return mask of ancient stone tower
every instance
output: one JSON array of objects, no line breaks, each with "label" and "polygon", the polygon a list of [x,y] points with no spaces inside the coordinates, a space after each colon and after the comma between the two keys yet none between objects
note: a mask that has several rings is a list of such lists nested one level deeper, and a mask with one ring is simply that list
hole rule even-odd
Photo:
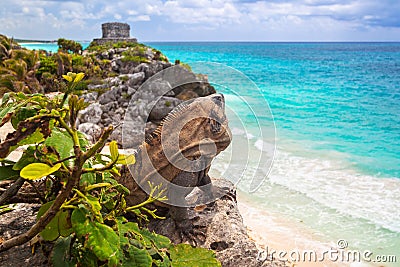
[{"label": "ancient stone tower", "polygon": [[103,23],[102,26],[102,38],[99,38],[92,40],[99,44],[102,44],[110,42],[114,43],[123,41],[136,43],[138,39],[134,38],[130,38],[130,26],[126,23],[112,22],[110,23]]}]

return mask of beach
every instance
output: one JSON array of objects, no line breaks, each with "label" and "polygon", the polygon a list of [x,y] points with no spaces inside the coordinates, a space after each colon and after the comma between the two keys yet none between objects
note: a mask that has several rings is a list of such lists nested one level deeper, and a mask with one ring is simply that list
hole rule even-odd
[{"label": "beach", "polygon": [[256,243],[261,252],[259,257],[273,257],[276,259],[286,260],[289,266],[328,266],[337,267],[342,266],[361,267],[384,266],[382,265],[375,265],[357,260],[353,261],[341,261],[341,254],[334,254],[330,260],[328,252],[332,250],[336,252],[337,244],[331,243],[331,244],[323,242],[316,232],[311,231],[300,221],[291,221],[281,217],[277,214],[270,211],[254,208],[254,204],[242,193],[238,191],[238,206],[249,235]]}]

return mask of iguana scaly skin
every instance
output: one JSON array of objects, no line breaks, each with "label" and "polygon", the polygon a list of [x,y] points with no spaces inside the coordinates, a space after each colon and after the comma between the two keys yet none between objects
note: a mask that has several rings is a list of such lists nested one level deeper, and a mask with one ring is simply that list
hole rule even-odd
[{"label": "iguana scaly skin", "polygon": [[[135,205],[142,202],[146,199],[146,194],[141,188],[147,187],[149,180],[156,185],[162,183],[167,186],[167,194],[171,217],[177,222],[181,222],[187,220],[187,211],[184,205],[186,196],[192,191],[194,187],[199,186],[208,196],[212,197],[211,182],[208,172],[212,159],[219,153],[228,147],[231,141],[231,135],[225,113],[225,102],[222,94],[215,94],[184,102],[167,115],[161,124],[139,148],[136,154],[136,163],[129,166],[131,176],[125,167],[121,172],[120,183],[126,186],[131,192],[127,199],[127,205]],[[174,185],[182,186],[177,190]]]}]

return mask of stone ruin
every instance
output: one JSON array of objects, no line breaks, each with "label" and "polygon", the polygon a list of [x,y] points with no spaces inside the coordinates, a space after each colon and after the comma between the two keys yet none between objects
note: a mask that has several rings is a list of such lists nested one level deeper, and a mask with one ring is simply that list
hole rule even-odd
[{"label": "stone ruin", "polygon": [[130,35],[130,28],[129,24],[125,23],[113,22],[109,22],[111,23],[103,23],[102,26],[102,38],[97,38],[92,41],[96,42],[98,44],[113,43],[124,41],[126,42],[137,43],[137,39],[135,38],[131,38]]}]

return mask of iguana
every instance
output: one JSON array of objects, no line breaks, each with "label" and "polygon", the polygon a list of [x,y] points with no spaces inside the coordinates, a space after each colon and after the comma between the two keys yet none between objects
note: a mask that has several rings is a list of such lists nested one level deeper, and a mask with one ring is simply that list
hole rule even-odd
[{"label": "iguana", "polygon": [[167,194],[170,213],[178,228],[186,228],[191,226],[188,220],[185,197],[198,185],[211,201],[212,199],[211,181],[208,172],[213,158],[228,147],[231,141],[231,135],[225,113],[225,102],[222,94],[214,94],[205,97],[201,97],[184,102],[169,113],[154,132],[140,145],[136,153],[136,163],[129,166],[130,172],[125,168],[121,170],[121,177],[119,182],[124,185],[130,190],[130,194],[127,198],[127,205],[136,205],[146,199],[146,194],[142,189],[148,187],[148,180],[157,185],[161,183],[167,186]]}]

